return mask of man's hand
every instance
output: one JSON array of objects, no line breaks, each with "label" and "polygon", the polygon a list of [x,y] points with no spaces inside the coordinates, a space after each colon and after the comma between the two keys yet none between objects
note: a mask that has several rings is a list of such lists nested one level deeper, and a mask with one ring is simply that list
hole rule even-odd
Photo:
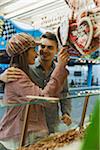
[{"label": "man's hand", "polygon": [[0,80],[6,83],[9,82],[14,81],[20,78],[21,78],[21,74],[20,69],[13,67],[11,67],[7,69],[1,74],[0,75]]},{"label": "man's hand", "polygon": [[71,117],[66,114],[65,114],[61,117],[61,121],[62,119],[64,123],[69,126],[72,122]]},{"label": "man's hand", "polygon": [[66,47],[62,47],[62,48],[58,54],[58,64],[66,66],[67,62],[68,64],[69,58],[69,53],[67,52],[68,48],[67,45]]}]

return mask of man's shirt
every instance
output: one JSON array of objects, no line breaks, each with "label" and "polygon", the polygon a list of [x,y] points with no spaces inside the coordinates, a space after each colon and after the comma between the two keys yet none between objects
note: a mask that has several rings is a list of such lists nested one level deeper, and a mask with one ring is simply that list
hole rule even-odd
[{"label": "man's shirt", "polygon": [[[45,109],[47,124],[50,132],[54,132],[52,128],[53,125],[54,127],[56,123],[57,124],[59,121],[59,108],[60,105],[60,111],[61,109],[62,114],[66,114],[65,113],[69,115],[70,117],[71,109],[71,100],[69,99],[65,100],[61,100],[59,104],[61,104],[59,105],[58,104],[58,103],[53,104],[51,103],[47,103]],[[47,74],[45,74],[45,71],[39,61],[39,59],[37,59],[35,64],[33,65],[28,66],[30,67],[30,74],[32,79],[34,83],[43,89],[47,84],[53,71],[55,67],[56,66],[54,62],[52,62],[51,68],[49,70]],[[68,85],[67,78],[66,76],[65,85],[65,86],[59,96],[62,97],[63,97],[67,96],[69,92],[68,91]]]}]

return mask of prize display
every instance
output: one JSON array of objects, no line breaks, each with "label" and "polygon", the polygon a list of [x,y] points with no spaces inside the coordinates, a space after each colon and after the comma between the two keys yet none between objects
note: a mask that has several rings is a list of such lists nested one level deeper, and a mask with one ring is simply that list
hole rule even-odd
[{"label": "prize display", "polygon": [[80,130],[72,129],[68,131],[63,133],[57,133],[53,134],[34,144],[29,146],[30,147],[23,147],[17,150],[58,150],[56,149],[63,147],[66,143],[67,145],[73,142],[74,141],[80,140],[83,139],[84,135],[84,130]]},{"label": "prize display", "polygon": [[58,28],[57,33],[59,41],[62,46],[66,46],[68,47],[68,51],[71,57],[72,56],[81,56],[83,57],[90,54],[98,49],[100,45],[99,44],[99,39],[100,31],[98,26],[100,23],[100,10],[99,8],[96,12],[94,11],[93,13],[92,9],[88,10],[85,10],[80,13],[75,17],[77,18],[68,19],[64,20]]}]

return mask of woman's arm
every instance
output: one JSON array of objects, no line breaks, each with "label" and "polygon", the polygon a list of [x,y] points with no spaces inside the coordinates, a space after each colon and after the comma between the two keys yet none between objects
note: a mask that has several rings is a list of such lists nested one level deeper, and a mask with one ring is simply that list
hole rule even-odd
[{"label": "woman's arm", "polygon": [[[67,75],[68,75],[68,72],[65,67],[67,62],[68,62],[69,54],[68,56],[67,52],[65,48],[63,49],[62,49],[58,57],[59,57],[57,66],[56,67],[54,71],[51,76],[50,80],[47,85],[43,90],[33,83],[31,81],[27,75],[22,71],[21,70],[22,74],[21,72],[22,76],[22,78],[18,79],[18,80],[11,83],[12,85],[11,87],[10,84],[9,85],[8,83],[9,87],[8,89],[11,91],[12,89],[13,91],[13,92],[17,94],[19,97],[20,98],[26,101],[27,100],[29,100],[24,98],[28,95],[39,96],[49,96],[47,97],[53,96],[57,96],[62,89],[63,88],[64,80],[65,80]],[[9,89],[11,88],[11,90]]]}]

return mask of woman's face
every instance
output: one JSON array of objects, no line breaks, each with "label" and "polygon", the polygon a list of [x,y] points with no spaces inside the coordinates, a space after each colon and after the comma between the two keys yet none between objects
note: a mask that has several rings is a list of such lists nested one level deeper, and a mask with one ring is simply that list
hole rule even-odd
[{"label": "woman's face", "polygon": [[34,64],[35,62],[36,56],[37,58],[37,52],[33,49],[35,48],[30,48],[28,51],[28,64]]}]

